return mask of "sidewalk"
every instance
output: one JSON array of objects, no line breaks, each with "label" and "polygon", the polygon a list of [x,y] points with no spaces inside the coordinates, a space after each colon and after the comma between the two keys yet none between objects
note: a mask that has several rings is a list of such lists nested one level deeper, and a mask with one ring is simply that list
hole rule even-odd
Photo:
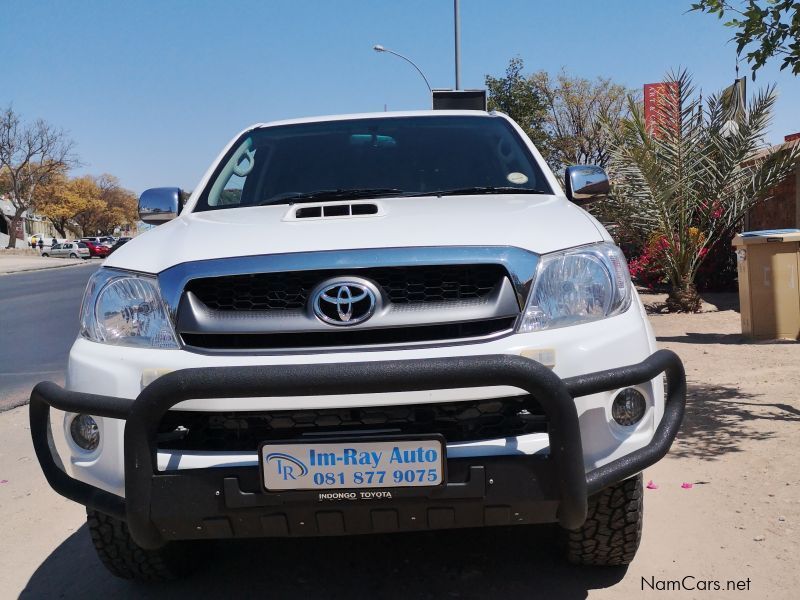
[{"label": "sidewalk", "polygon": [[52,268],[64,267],[87,263],[82,259],[72,259],[48,258],[37,256],[23,256],[17,255],[5,256],[0,249],[0,275],[29,271],[33,271]]}]

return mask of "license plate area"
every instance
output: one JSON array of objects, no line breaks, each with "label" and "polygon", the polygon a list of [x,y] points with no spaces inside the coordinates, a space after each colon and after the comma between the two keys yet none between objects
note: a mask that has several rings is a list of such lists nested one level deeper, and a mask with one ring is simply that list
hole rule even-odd
[{"label": "license plate area", "polygon": [[359,489],[411,488],[431,488],[446,484],[446,443],[442,436],[426,435],[395,438],[367,438],[304,440],[262,443],[258,449],[262,484],[267,492],[303,490]]}]

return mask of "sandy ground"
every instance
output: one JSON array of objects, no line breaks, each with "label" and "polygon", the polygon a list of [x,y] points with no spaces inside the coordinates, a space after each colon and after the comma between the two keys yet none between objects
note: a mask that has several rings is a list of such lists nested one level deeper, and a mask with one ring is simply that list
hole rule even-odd
[{"label": "sandy ground", "polygon": [[[644,474],[659,487],[645,492],[646,517],[642,544],[635,562],[627,569],[580,569],[562,563],[553,545],[553,529],[525,527],[346,538],[254,542],[218,545],[211,566],[183,583],[151,587],[116,580],[106,574],[92,552],[81,508],[57,496],[47,486],[38,469],[29,439],[25,406],[0,414],[0,504],[3,516],[0,531],[0,597],[146,597],[230,597],[415,598],[658,598],[663,597],[789,599],[800,597],[800,573],[797,556],[800,549],[800,370],[800,344],[746,344],[739,337],[739,314],[732,309],[695,315],[653,315],[651,319],[662,346],[678,351],[686,364],[691,392],[683,429],[669,456]],[[697,588],[693,591],[661,592],[674,579]],[[701,590],[705,580],[719,581],[722,591]],[[725,591],[728,579],[739,583],[745,590]],[[720,308],[730,307],[731,297],[721,297]]]}]

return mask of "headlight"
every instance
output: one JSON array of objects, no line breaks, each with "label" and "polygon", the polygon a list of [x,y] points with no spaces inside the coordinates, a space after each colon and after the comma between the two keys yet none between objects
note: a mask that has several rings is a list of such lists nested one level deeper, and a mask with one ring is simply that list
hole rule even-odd
[{"label": "headlight", "polygon": [[157,279],[153,277],[100,268],[90,279],[82,303],[80,336],[93,341],[114,345],[169,349],[178,349],[178,344],[158,287]]},{"label": "headlight", "polygon": [[631,284],[626,262],[621,250],[611,243],[604,243],[542,256],[518,331],[523,333],[556,328],[598,320],[622,313],[629,307],[632,299]]}]

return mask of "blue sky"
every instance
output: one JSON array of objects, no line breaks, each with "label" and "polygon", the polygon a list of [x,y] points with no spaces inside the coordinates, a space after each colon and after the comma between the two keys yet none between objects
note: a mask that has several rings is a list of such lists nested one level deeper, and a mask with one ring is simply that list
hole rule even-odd
[{"label": "blue sky", "polygon": [[[450,87],[454,84],[452,0],[225,1],[175,0],[125,2],[0,0],[0,107],[9,103],[26,118],[41,117],[70,131],[84,165],[81,172],[114,174],[137,193],[151,186],[176,185],[191,190],[215,156],[233,135],[251,123],[291,117],[351,112],[429,108],[429,98],[423,81],[411,66],[394,57],[370,50],[376,42],[414,58],[435,87]],[[685,12],[692,0],[524,1],[462,0],[462,86],[482,88],[485,73],[502,74],[510,57],[520,55],[530,70],[566,71],[583,77],[608,76],[632,88],[660,80],[666,71],[681,66],[693,71],[696,83],[709,93],[730,84],[734,76],[735,48],[728,41],[733,33],[712,16]],[[780,96],[769,141],[781,142],[784,134],[800,131],[800,79],[772,65],[759,71],[756,85],[777,84]]]}]

